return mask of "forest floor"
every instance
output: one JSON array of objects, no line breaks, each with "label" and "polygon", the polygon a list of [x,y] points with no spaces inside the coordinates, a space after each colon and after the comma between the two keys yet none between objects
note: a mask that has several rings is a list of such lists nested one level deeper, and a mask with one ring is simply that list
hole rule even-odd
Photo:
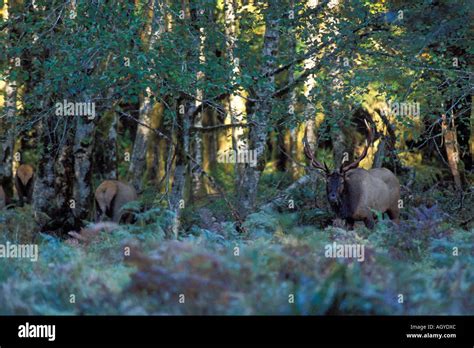
[{"label": "forest floor", "polygon": [[[373,231],[359,225],[352,231],[316,222],[324,221],[324,211],[309,203],[295,211],[288,210],[256,212],[248,217],[245,223],[249,235],[238,235],[232,222],[215,219],[208,227],[198,223],[207,220],[201,216],[220,210],[214,206],[224,202],[206,203],[206,209],[196,208],[186,213],[185,229],[177,241],[167,238],[167,227],[172,219],[169,211],[159,208],[149,209],[138,215],[138,221],[132,225],[125,225],[73,242],[37,231],[30,206],[0,211],[0,245],[34,243],[39,244],[39,258],[35,263],[28,259],[0,258],[0,315],[38,314],[43,315],[111,314],[126,315],[206,314],[256,315],[279,314],[323,315],[328,314],[441,315],[464,315],[474,313],[474,230],[472,222],[472,194],[465,197],[462,208],[450,213],[448,208],[454,203],[452,190],[430,192],[430,197],[411,197],[412,201],[420,200],[425,204],[435,195],[438,205],[422,204],[403,213],[401,225],[397,226],[386,220],[379,221]],[[355,245],[359,254],[351,257],[331,257],[327,250],[336,245]]]}]

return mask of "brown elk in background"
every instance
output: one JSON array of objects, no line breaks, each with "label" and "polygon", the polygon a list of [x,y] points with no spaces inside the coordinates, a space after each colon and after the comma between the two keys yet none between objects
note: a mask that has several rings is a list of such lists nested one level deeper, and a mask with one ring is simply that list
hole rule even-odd
[{"label": "brown elk in background", "polygon": [[387,213],[391,220],[397,223],[399,222],[399,213],[400,185],[398,180],[394,174],[389,170],[385,168],[376,168],[368,170],[357,168],[360,162],[367,154],[368,149],[372,140],[372,133],[370,128],[366,121],[368,132],[368,137],[366,145],[361,155],[352,163],[345,165],[343,162],[339,168],[331,172],[325,163],[323,165],[315,159],[307,141],[307,130],[305,130],[304,141],[304,150],[306,157],[310,160],[311,166],[324,172],[326,180],[327,199],[338,217],[344,219],[351,230],[356,221],[363,221],[368,228],[374,228],[374,215],[373,210],[383,213]]},{"label": "brown elk in background", "polygon": [[0,209],[3,209],[6,205],[6,195],[4,191],[2,186],[0,184]]},{"label": "brown elk in background", "polygon": [[137,199],[137,194],[135,190],[131,185],[115,180],[104,180],[97,188],[95,192],[95,196],[97,215],[97,221],[103,221],[108,219],[114,222],[119,223],[121,220],[127,213],[122,209],[124,205]]},{"label": "brown elk in background", "polygon": [[19,205],[23,206],[26,200],[27,205],[32,203],[32,197],[34,185],[34,170],[32,166],[27,164],[23,164],[18,167],[16,172],[15,179],[15,185],[19,200]]}]

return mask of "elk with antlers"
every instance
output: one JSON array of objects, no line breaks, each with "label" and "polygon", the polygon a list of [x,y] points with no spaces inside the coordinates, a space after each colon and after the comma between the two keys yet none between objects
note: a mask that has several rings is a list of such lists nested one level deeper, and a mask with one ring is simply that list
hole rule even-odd
[{"label": "elk with antlers", "polygon": [[327,198],[332,208],[339,217],[345,220],[348,228],[352,229],[355,221],[363,221],[367,227],[372,229],[374,226],[374,212],[387,213],[390,219],[397,223],[399,222],[399,211],[400,185],[396,176],[389,170],[385,168],[377,168],[366,170],[358,167],[359,163],[367,154],[368,149],[372,141],[372,130],[365,121],[368,131],[368,136],[366,144],[362,153],[355,161],[344,166],[344,161],[338,169],[330,171],[325,163],[323,165],[315,159],[311,149],[307,141],[307,129],[303,139],[305,156],[310,160],[311,166],[323,172],[326,179]]}]

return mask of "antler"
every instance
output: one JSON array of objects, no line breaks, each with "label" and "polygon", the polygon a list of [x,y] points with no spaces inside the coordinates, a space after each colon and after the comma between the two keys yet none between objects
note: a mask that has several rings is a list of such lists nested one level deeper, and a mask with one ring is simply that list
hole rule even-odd
[{"label": "antler", "polygon": [[329,170],[326,164],[324,162],[324,166],[314,158],[314,156],[307,140],[307,127],[306,125],[303,140],[304,148],[304,152],[306,156],[310,161],[310,163],[314,168],[322,170],[327,173]]},{"label": "antler", "polygon": [[342,173],[346,172],[351,169],[357,168],[362,159],[366,157],[368,150],[368,149],[372,142],[373,141],[372,136],[372,131],[366,120],[364,120],[366,126],[368,131],[368,136],[367,138],[365,147],[361,155],[354,162],[345,166],[344,167],[342,163],[341,166],[340,172]]}]

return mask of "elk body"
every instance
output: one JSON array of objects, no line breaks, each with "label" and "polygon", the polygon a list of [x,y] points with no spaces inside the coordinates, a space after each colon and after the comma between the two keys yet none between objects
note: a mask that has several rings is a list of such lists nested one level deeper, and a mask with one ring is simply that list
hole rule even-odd
[{"label": "elk body", "polygon": [[368,130],[369,137],[366,145],[360,157],[354,162],[344,166],[343,164],[337,169],[331,172],[325,164],[323,165],[316,161],[306,140],[306,130],[304,138],[304,148],[305,154],[313,167],[324,172],[326,179],[327,198],[332,208],[338,217],[345,220],[349,228],[353,228],[355,221],[363,221],[368,228],[373,228],[374,224],[374,210],[383,213],[387,213],[390,219],[397,223],[399,222],[399,210],[398,206],[400,197],[400,185],[398,180],[394,174],[389,170],[385,168],[378,168],[367,170],[361,168],[357,168],[361,160],[367,155],[367,151],[371,141],[371,132],[370,127],[366,123]]},{"label": "elk body", "polygon": [[6,195],[4,191],[2,186],[0,184],[0,209],[1,209],[5,208],[6,204]]},{"label": "elk body", "polygon": [[97,213],[97,221],[111,220],[114,222],[119,223],[123,217],[128,213],[121,208],[126,204],[137,199],[137,195],[135,189],[128,184],[115,180],[106,180],[97,187],[95,193],[95,197]]},{"label": "elk body", "polygon": [[32,199],[34,184],[34,170],[32,166],[27,164],[23,164],[18,167],[16,172],[15,179],[15,185],[19,200],[20,206],[23,206],[26,200],[27,205],[32,203]]}]

